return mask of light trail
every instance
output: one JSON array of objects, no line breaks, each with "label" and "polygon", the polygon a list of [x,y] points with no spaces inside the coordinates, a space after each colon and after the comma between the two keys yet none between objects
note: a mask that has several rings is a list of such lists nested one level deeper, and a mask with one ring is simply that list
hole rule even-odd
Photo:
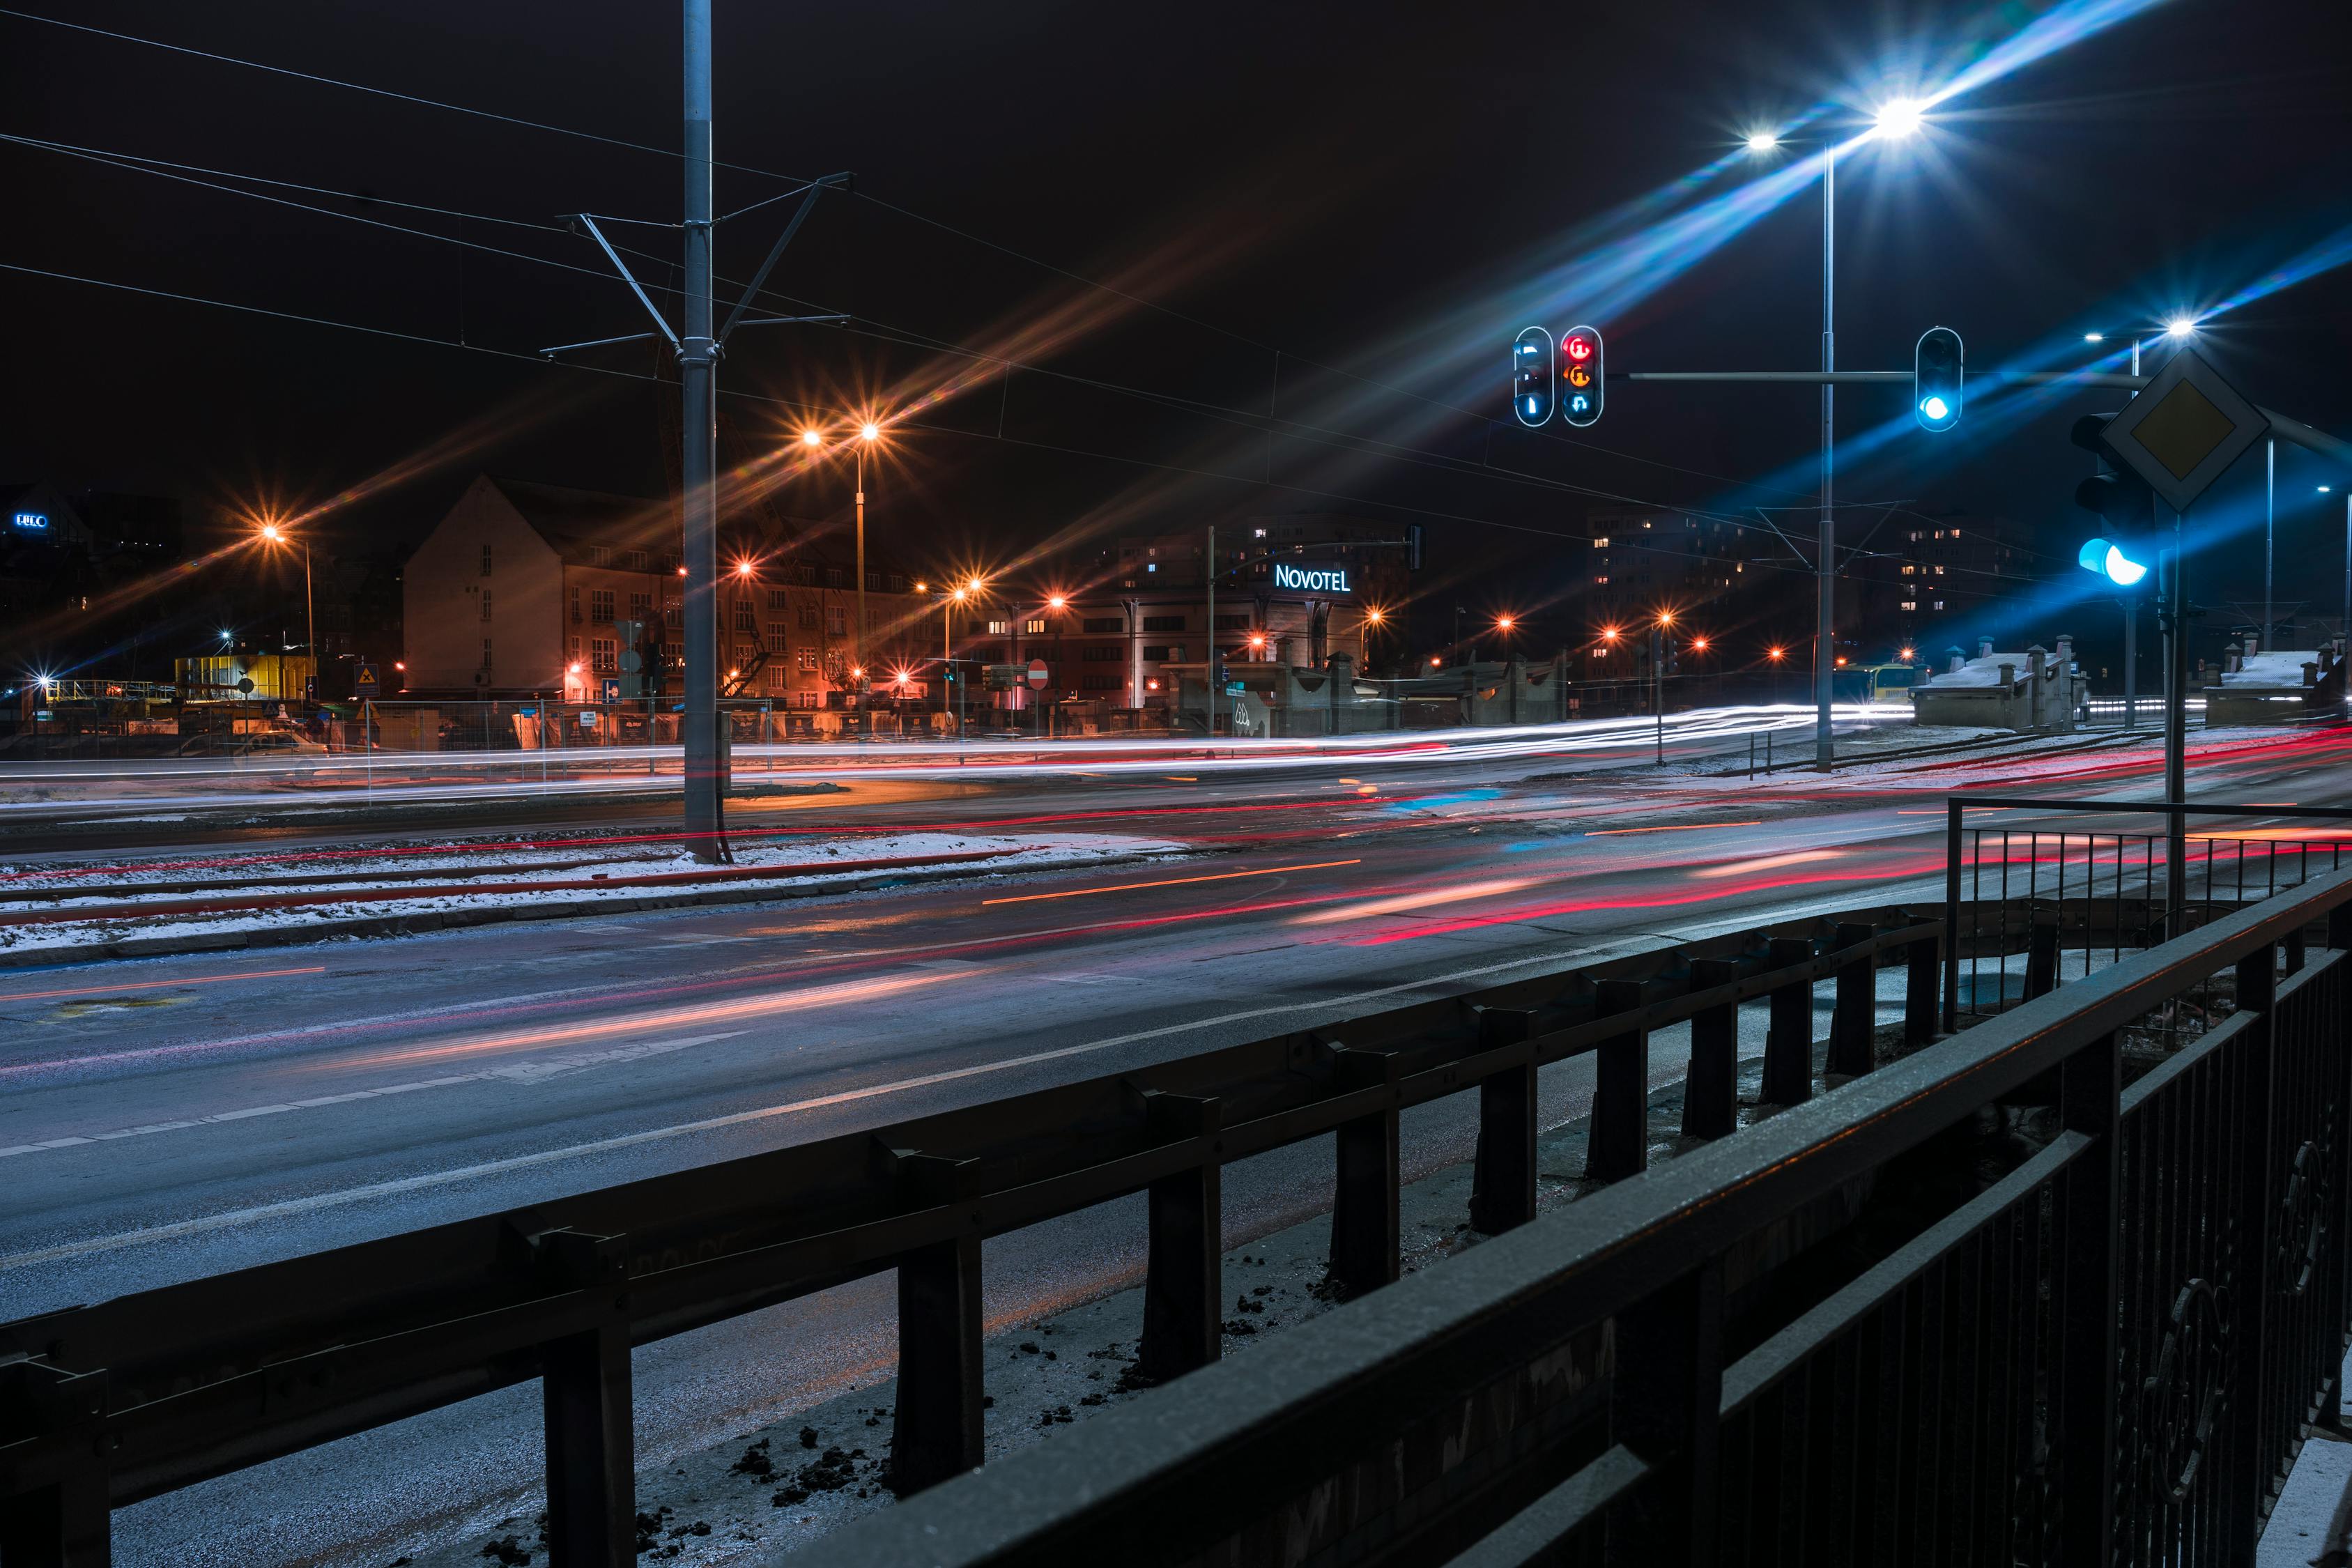
[{"label": "light trail", "polygon": [[278,978],[326,973],[322,965],[163,980],[110,983],[98,985],[6,994],[0,994],[0,1003],[70,996],[101,996],[121,992]]},{"label": "light trail", "polygon": [[983,900],[982,907],[1066,899],[1092,895],[1213,882],[1358,865],[1362,861],[1358,858],[1147,881],[1098,888],[1083,889]]},{"label": "light trail", "polygon": [[1349,904],[1343,908],[1317,911],[1293,917],[1288,923],[1296,925],[1324,924],[1410,911],[1444,904],[1505,895],[1559,879],[1515,879],[1492,880],[1438,889],[1418,893],[1398,895]]},{"label": "light trail", "polygon": [[305,1067],[304,1071],[326,1071],[540,1048],[545,1046],[632,1033],[665,1032],[679,1026],[756,1017],[789,1011],[824,1007],[888,996],[955,978],[941,973],[892,977],[784,992],[738,1000],[656,1011],[415,1047]]},{"label": "light trail", "polygon": [[1627,836],[1667,832],[1696,831],[1717,828],[1746,827],[1762,826],[1759,819],[1737,822],[1660,826],[1584,830],[1583,837]]}]

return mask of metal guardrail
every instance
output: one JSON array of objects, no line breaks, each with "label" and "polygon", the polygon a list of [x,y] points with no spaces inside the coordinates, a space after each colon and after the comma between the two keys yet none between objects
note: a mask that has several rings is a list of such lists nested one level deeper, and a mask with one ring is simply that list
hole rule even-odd
[{"label": "metal guardrail", "polygon": [[[2086,977],[2100,962],[2109,962],[2345,866],[2352,843],[2352,808],[2218,803],[2200,805],[1970,795],[1948,802],[1946,921],[1954,937],[1948,948],[1943,1026],[1947,1032],[2048,992],[2070,966]],[[2168,841],[2172,819],[2274,817],[2342,825],[2342,832],[2315,841],[2221,833],[2186,837],[2176,892]],[[2164,830],[2137,833],[2035,822],[1969,827],[1965,816],[1970,811],[2035,811],[2093,818],[2153,816],[2168,824]],[[2006,959],[2024,954],[2024,973],[2012,973]]]},{"label": "metal guardrail", "polygon": [[1219,1356],[1221,1169],[1265,1151],[1336,1133],[1338,1175],[1330,1271],[1352,1293],[1392,1283],[1400,1275],[1399,1117],[1406,1108],[1475,1089],[1481,1099],[1473,1224],[1489,1233],[1524,1225],[1536,1213],[1537,1069],[1583,1053],[1598,1057],[1588,1174],[1630,1177],[1646,1166],[1650,1032],[1687,1019],[1693,1027],[1684,1131],[1710,1139],[1734,1131],[1738,1004],[1769,997],[1764,1099],[1796,1105],[1812,1092],[1814,984],[1837,985],[1827,1060],[1832,1074],[1871,1069],[1879,966],[1906,965],[1907,1035],[1923,1041],[1933,1029],[1940,923],[1885,909],[1685,942],[890,1126],[579,1194],[525,1212],[470,1219],[0,1325],[0,1561],[6,1568],[109,1563],[110,1510],[513,1384],[543,1381],[551,1559],[559,1565],[634,1563],[631,1347],[890,1268],[898,1271],[899,1376],[893,1436],[893,1484],[913,1492],[981,1461],[981,1241],[1135,1192],[1147,1192],[1150,1232],[1142,1373],[1171,1378]]},{"label": "metal guardrail", "polygon": [[[1037,1445],[862,1522],[817,1549],[822,1561],[846,1565],[1132,1562],[1332,1563],[2243,1563],[2307,1422],[2336,1423],[2346,1325],[2352,871],[2222,917],[1651,1172],[1594,1194],[1338,1311],[1253,1358],[1207,1368],[1087,1424],[1083,1439]],[[1756,1301],[1799,1220],[2002,1105],[2038,1110],[2049,1129],[2038,1148],[1866,1268],[1772,1316]],[[2217,974],[2228,975],[2235,1011],[2127,1084],[2126,1043],[2141,1023]],[[2294,939],[2324,921],[2328,950],[2296,966]]]}]

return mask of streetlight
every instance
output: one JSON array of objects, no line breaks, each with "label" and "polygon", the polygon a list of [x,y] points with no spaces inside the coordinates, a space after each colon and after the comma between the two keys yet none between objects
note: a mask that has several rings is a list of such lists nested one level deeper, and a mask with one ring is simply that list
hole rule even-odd
[{"label": "streetlight", "polygon": [[[307,655],[311,665],[310,683],[310,700],[314,701],[320,668],[316,639],[310,552],[306,536],[299,541],[304,566]],[[264,520],[259,526],[258,538],[272,547],[292,542],[289,532],[273,521]],[[285,697],[281,679],[280,701]]]},{"label": "streetlight", "polygon": [[[1834,258],[1835,170],[1839,143],[1824,139],[1821,143],[1822,164],[1822,372],[1821,429],[1821,492],[1817,572],[1817,646],[1824,655],[1833,647],[1835,608],[1833,479],[1834,388],[1826,377],[1834,371]],[[1870,136],[1892,141],[1910,137],[1925,126],[1925,104],[1905,96],[1885,100],[1874,112]],[[1829,772],[1832,763],[1831,667],[1824,657],[1816,657],[1816,767]],[[1750,151],[1760,153],[1779,145],[1779,138],[1749,137]]]},{"label": "streetlight", "polygon": [[1369,663],[1368,644],[1369,630],[1381,626],[1385,619],[1385,612],[1378,606],[1363,606],[1360,612],[1359,627],[1359,656],[1358,664],[1360,671],[1367,668]]}]

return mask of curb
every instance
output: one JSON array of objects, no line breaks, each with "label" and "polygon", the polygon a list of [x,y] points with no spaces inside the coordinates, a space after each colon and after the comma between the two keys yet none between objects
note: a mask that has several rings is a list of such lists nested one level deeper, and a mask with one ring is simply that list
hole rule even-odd
[{"label": "curb", "polygon": [[342,938],[398,937],[507,922],[797,900],[876,890],[921,882],[958,880],[1034,871],[1084,868],[1170,859],[1203,851],[1188,849],[1166,852],[1129,852],[1073,865],[1028,866],[961,866],[928,872],[918,869],[879,872],[813,886],[719,889],[696,892],[621,899],[580,900],[345,919],[305,926],[121,940],[74,946],[0,952],[0,970],[68,966],[125,959],[300,945]]},{"label": "curb", "polygon": [[[76,815],[34,823],[0,822],[0,849],[21,848],[24,841],[93,837],[133,826],[212,828],[288,826],[315,827],[399,826],[404,818],[417,817],[420,830],[435,830],[434,816],[474,812],[493,820],[583,803],[632,805],[677,802],[677,791],[634,790],[551,795],[543,799],[531,796],[482,796],[463,800],[408,800],[386,804],[305,806],[299,798],[272,801],[273,806],[296,808],[290,818],[257,814],[255,805],[195,807],[173,813],[168,802],[115,810],[113,815]],[[729,801],[847,793],[847,786],[828,781],[767,784],[738,781],[729,792]],[[172,812],[173,820],[165,823],[138,820],[157,812]]]}]

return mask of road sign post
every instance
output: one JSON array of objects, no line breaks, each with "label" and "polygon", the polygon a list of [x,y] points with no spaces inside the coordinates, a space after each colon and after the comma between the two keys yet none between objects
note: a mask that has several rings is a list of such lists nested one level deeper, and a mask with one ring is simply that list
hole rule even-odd
[{"label": "road sign post", "polygon": [[[2102,445],[2120,466],[2141,479],[2174,514],[2170,579],[2164,586],[2167,684],[2165,787],[2167,802],[2179,806],[2186,802],[2185,755],[2187,657],[2186,515],[2196,500],[2270,429],[2269,419],[2193,349],[2179,350],[2102,432]],[[2185,904],[2185,811],[2168,813],[2168,936],[2176,936]]]}]

